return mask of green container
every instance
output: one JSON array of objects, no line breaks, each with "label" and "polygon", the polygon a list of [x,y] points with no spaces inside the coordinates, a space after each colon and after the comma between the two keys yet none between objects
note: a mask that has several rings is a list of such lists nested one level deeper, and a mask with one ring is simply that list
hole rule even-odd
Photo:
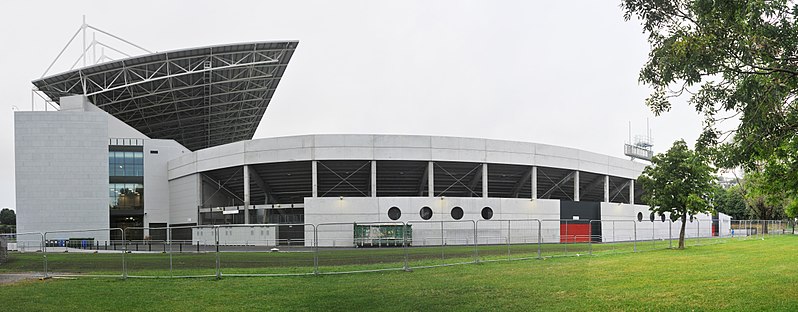
[{"label": "green container", "polygon": [[354,224],[354,242],[356,247],[398,247],[403,246],[406,241],[408,246],[412,240],[412,229],[410,225],[384,224]]}]

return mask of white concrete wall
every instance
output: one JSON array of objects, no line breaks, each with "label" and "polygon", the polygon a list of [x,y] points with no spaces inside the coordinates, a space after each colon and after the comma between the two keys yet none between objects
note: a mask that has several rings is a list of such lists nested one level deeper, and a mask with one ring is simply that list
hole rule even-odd
[{"label": "white concrete wall", "polygon": [[[108,121],[104,114],[91,112],[67,111],[56,112],[15,112],[16,193],[17,201],[18,229],[19,233],[61,230],[108,228],[109,224],[108,187]],[[98,240],[108,240],[108,231],[89,233],[65,233],[51,235],[47,238],[92,237]]]},{"label": "white concrete wall", "polygon": [[198,223],[198,218],[197,211],[199,204],[199,194],[198,192],[199,174],[194,174],[169,181],[169,200],[170,204],[169,215],[169,225],[175,224]]},{"label": "white concrete wall", "polygon": [[425,136],[391,135],[308,135],[302,136],[271,138],[237,142],[196,151],[169,162],[169,178],[173,179],[198,172],[248,164],[311,160],[331,160],[350,159],[373,160],[418,160],[479,162],[542,166],[568,169],[627,178],[637,178],[645,166],[640,163],[571,148],[531,143],[468,138]]},{"label": "white concrete wall", "polygon": [[[354,238],[353,223],[379,223],[406,222],[412,226],[413,245],[441,245],[441,223],[443,223],[444,244],[473,244],[475,226],[478,227],[480,243],[506,242],[509,225],[510,242],[537,242],[537,222],[529,221],[514,221],[509,224],[498,220],[539,219],[559,219],[559,200],[508,199],[490,198],[472,198],[386,197],[375,198],[371,197],[355,198],[304,198],[305,224],[321,224],[318,228],[319,246],[352,246]],[[541,229],[545,238],[559,242],[559,223],[546,222]],[[403,215],[395,222],[388,217],[388,210],[394,206],[401,209]],[[420,218],[420,209],[426,206],[433,210],[432,218],[425,221]],[[460,221],[452,219],[451,209],[456,206],[462,207],[464,214]],[[482,221],[481,210],[485,207],[490,207],[494,213],[491,221]],[[309,245],[313,232],[308,228],[304,234]],[[323,223],[344,223],[325,225]]]},{"label": "white concrete wall", "polygon": [[[277,228],[274,226],[219,226],[219,245],[252,246],[276,246]],[[215,229],[212,227],[201,227],[192,229],[193,240],[193,244],[214,243],[214,235]]]},{"label": "white concrete wall", "polygon": [[731,216],[721,213],[717,213],[719,214],[718,233],[721,237],[731,236]]},{"label": "white concrete wall", "polygon": [[[602,241],[606,242],[638,240],[667,239],[671,237],[678,239],[680,229],[682,221],[670,222],[670,214],[665,213],[665,222],[662,222],[660,216],[656,214],[654,222],[649,221],[651,212],[649,206],[612,203],[601,203]],[[700,237],[710,237],[712,226],[712,216],[708,214],[698,214],[693,222],[687,222],[685,229],[685,238]],[[638,212],[643,214],[643,221],[638,223],[637,219]]]},{"label": "white concrete wall", "polygon": [[106,116],[108,124],[108,138],[128,138],[147,139],[148,137],[139,131],[123,122],[112,115],[99,108],[94,105],[83,95],[76,95],[74,96],[68,96],[60,98],[60,111],[64,112],[68,111],[75,112],[90,112],[99,113]]},{"label": "white concrete wall", "polygon": [[[170,215],[170,200],[169,182],[167,178],[167,162],[170,160],[190,151],[175,141],[173,140],[162,140],[146,139],[144,142],[144,185],[145,189],[144,194],[144,226],[149,227],[151,223],[169,223]],[[157,154],[151,153],[157,150]],[[145,237],[149,234],[145,232]]]}]

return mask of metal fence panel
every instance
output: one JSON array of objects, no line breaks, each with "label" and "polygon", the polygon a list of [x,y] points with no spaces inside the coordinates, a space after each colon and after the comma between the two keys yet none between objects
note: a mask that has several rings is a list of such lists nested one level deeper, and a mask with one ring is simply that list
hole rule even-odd
[{"label": "metal fence panel", "polygon": [[[330,274],[405,269],[493,261],[525,259],[545,257],[643,251],[676,247],[682,222],[625,220],[517,219],[513,220],[375,222],[349,223],[228,225],[153,228],[95,229],[34,233],[2,234],[9,247],[8,260],[0,272],[41,272],[41,276],[183,277],[261,276],[315,274]],[[778,220],[741,220],[719,221],[719,228],[728,228],[714,236],[710,222],[697,220],[685,224],[686,245],[691,246],[720,243],[733,238],[765,239],[769,236],[793,233],[794,223]]]},{"label": "metal fence panel", "polygon": [[612,253],[635,252],[637,249],[637,221],[633,220],[592,220],[590,224],[600,224],[601,231],[597,235],[593,237],[589,251],[592,255],[598,255]]},{"label": "metal fence panel", "polygon": [[221,276],[257,276],[313,274],[315,270],[315,226],[311,224],[253,224],[251,225],[222,225],[218,227],[219,243],[219,263]]},{"label": "metal fence panel", "polygon": [[541,221],[537,219],[520,219],[518,220],[479,220],[476,222],[477,252],[479,261],[515,260],[536,258],[540,258],[541,238]]},{"label": "metal fence panel", "polygon": [[324,223],[316,225],[316,252],[318,273],[325,274],[406,269],[406,261],[407,245],[411,244],[411,240],[417,229],[402,222],[358,222],[356,223]]},{"label": "metal fence panel", "polygon": [[476,246],[476,222],[472,220],[450,220],[448,221],[408,221],[407,225],[412,231],[412,239],[408,239],[409,243],[407,247],[407,261],[410,268],[430,267],[477,262]]},{"label": "metal fence panel", "polygon": [[[590,220],[558,219],[542,219],[541,222],[541,257],[574,256],[590,254],[590,242],[593,238]],[[577,225],[581,230],[575,231]],[[588,231],[583,229],[588,227]]]},{"label": "metal fence panel", "polygon": [[115,237],[124,238],[123,230],[119,228],[108,228],[104,229],[93,229],[44,232],[44,254],[46,258],[46,276],[71,276],[75,275],[94,276],[125,277],[125,262],[124,241],[114,240]]},{"label": "metal fence panel", "polygon": [[42,252],[44,248],[44,233],[30,232],[28,233],[10,233],[0,234],[0,238],[5,246],[0,247],[5,253],[4,259],[0,259],[0,275],[13,274],[16,272],[24,272],[28,273],[33,272],[35,276],[46,277],[46,255]]}]

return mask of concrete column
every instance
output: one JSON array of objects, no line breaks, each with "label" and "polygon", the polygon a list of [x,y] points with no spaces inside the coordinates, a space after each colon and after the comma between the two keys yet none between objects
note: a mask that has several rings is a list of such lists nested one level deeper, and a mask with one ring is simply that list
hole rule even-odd
[{"label": "concrete column", "polygon": [[429,161],[428,166],[428,180],[427,178],[428,186],[428,197],[434,197],[434,163],[433,161]]},{"label": "concrete column", "polygon": [[604,182],[604,202],[609,202],[610,200],[610,199],[609,176],[607,175],[605,175]]},{"label": "concrete column", "polygon": [[[197,179],[196,177],[197,185],[197,207],[196,224],[198,225],[202,225],[201,223],[200,210],[204,202],[203,197],[203,184],[202,186],[203,180],[203,175],[200,173],[196,173]],[[177,220],[172,220],[171,215],[170,216],[168,224],[178,223],[175,221]]]},{"label": "concrete column", "polygon": [[318,197],[318,179],[317,172],[318,174],[317,165],[317,161],[313,159],[312,164],[312,197]]},{"label": "concrete column", "polygon": [[634,186],[635,180],[631,179],[629,185],[629,202],[630,204],[634,204],[634,195],[635,197],[634,190]]},{"label": "concrete column", "polygon": [[376,161],[372,160],[371,163],[371,197],[376,197],[377,195],[377,165]]},{"label": "concrete column", "polygon": [[488,164],[483,162],[482,167],[482,197],[484,198],[488,198]]},{"label": "concrete column", "polygon": [[577,169],[574,174],[574,201],[579,201],[580,199],[580,173]]},{"label": "concrete column", "polygon": [[244,193],[244,223],[249,225],[250,221],[249,211],[250,205],[250,181],[249,166],[244,164],[243,168],[244,182],[243,181]]},{"label": "concrete column", "polygon": [[533,166],[532,171],[531,179],[532,179],[531,183],[532,189],[532,199],[537,199],[538,195],[537,182],[537,166]]}]

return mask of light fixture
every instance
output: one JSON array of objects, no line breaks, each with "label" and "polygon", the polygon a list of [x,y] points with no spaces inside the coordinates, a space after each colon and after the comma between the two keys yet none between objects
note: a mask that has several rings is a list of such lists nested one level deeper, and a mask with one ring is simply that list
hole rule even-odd
[{"label": "light fixture", "polygon": [[446,198],[443,196],[441,196],[440,199],[443,200]]},{"label": "light fixture", "polygon": [[343,196],[339,196],[339,200],[343,200]]}]

